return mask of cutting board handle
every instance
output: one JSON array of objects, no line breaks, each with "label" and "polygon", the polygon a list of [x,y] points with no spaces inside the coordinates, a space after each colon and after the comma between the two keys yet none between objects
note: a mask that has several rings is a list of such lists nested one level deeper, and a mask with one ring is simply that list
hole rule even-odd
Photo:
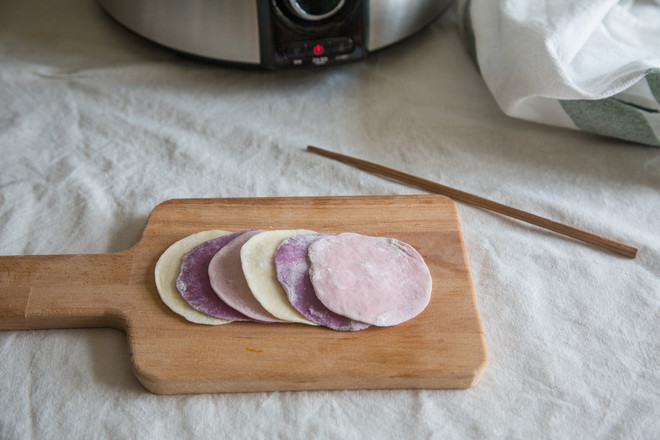
[{"label": "cutting board handle", "polygon": [[126,301],[122,288],[128,289],[131,273],[133,250],[112,254],[41,255],[29,256],[0,256],[0,330],[96,327],[110,327],[125,329],[127,316],[124,309],[131,303]]}]

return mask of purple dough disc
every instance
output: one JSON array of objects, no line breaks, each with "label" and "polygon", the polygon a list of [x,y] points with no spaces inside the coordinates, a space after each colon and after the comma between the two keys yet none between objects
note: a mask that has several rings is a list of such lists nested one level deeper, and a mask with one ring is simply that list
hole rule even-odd
[{"label": "purple dough disc", "polygon": [[308,248],[311,243],[330,234],[308,234],[293,236],[283,241],[279,246],[275,254],[275,262],[277,277],[284,289],[291,305],[306,318],[314,322],[332,329],[342,331],[358,331],[370,326],[367,324],[350,319],[333,312],[323,305],[316,295],[309,276],[309,263],[307,257]]},{"label": "purple dough disc", "polygon": [[211,316],[233,321],[256,321],[239,312],[221,300],[211,287],[208,271],[209,264],[213,256],[228,243],[246,232],[245,230],[225,235],[202,243],[184,255],[179,276],[176,282],[176,286],[185,301],[194,309]]},{"label": "purple dough disc", "polygon": [[209,280],[212,288],[219,298],[227,304],[248,317],[263,322],[284,322],[267,312],[253,295],[244,276],[241,263],[240,252],[243,245],[253,236],[264,231],[252,230],[242,234],[228,243],[213,256],[208,267]]},{"label": "purple dough disc", "polygon": [[380,326],[390,326],[399,324],[413,318],[425,309],[431,299],[432,281],[430,272],[423,258],[412,246],[392,238],[372,237],[351,233],[343,233],[338,235],[324,237],[310,244],[308,251],[310,263],[310,277],[317,296],[324,305],[334,312],[358,321]]}]

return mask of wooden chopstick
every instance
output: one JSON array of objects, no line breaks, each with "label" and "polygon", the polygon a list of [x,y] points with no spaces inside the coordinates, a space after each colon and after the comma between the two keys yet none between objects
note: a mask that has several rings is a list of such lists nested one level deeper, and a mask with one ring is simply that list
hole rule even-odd
[{"label": "wooden chopstick", "polygon": [[511,217],[552,231],[611,251],[629,258],[635,258],[638,252],[637,248],[564,224],[481,197],[387,167],[374,163],[309,145],[308,151],[333,159],[366,171],[392,178],[428,191],[444,195],[450,198]]}]

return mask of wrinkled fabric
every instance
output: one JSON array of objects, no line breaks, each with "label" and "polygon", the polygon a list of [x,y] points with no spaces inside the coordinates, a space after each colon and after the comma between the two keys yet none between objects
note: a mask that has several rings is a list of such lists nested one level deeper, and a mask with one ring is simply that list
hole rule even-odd
[{"label": "wrinkled fabric", "polygon": [[385,439],[424,438],[655,438],[660,430],[660,238],[657,208],[660,204],[660,158],[658,150],[612,139],[515,120],[502,114],[469,57],[453,17],[448,15],[414,37],[357,63],[322,69],[269,72],[208,64],[182,57],[135,36],[107,17],[93,1],[0,1],[0,255],[107,253],[127,249],[138,241],[152,208],[170,198],[413,194],[421,191],[303,151],[308,143],[390,166],[636,246],[640,254],[633,260],[459,202],[458,208],[491,363],[480,382],[469,390],[375,390],[157,396],[146,391],[132,374],[126,334],[112,329],[0,331],[0,439],[78,438],[82,439],[275,438]]},{"label": "wrinkled fabric", "polygon": [[458,0],[458,8],[470,51],[475,58],[485,82],[499,106],[509,116],[542,123],[577,129],[660,147],[660,0],[563,0],[548,2],[525,0]]}]

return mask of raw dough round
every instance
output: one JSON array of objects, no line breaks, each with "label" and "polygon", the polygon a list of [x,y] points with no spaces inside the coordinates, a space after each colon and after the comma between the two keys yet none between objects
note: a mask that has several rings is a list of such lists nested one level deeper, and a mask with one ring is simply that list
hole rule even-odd
[{"label": "raw dough round", "polygon": [[214,255],[209,264],[208,271],[211,285],[216,294],[226,303],[246,316],[262,322],[283,322],[269,313],[255,298],[252,293],[241,268],[241,249],[247,240],[262,231],[255,230],[244,233],[227,244]]},{"label": "raw dough round", "polygon": [[420,254],[411,246],[392,238],[370,237],[353,233],[343,233],[338,235],[325,237],[314,242],[309,246],[308,255],[310,262],[310,277],[317,296],[324,305],[334,312],[358,321],[379,326],[390,326],[399,324],[416,316],[424,310],[430,301],[432,284],[432,279],[429,270]]},{"label": "raw dough round", "polygon": [[200,244],[209,240],[229,234],[228,231],[214,230],[197,233],[184,238],[171,245],[160,257],[155,267],[155,280],[157,289],[160,296],[164,303],[173,311],[191,322],[200,324],[217,325],[228,323],[232,321],[212,317],[202,313],[190,307],[182,297],[176,286],[176,281],[184,255]]},{"label": "raw dough round", "polygon": [[343,331],[356,331],[368,328],[368,324],[358,322],[332,312],[320,302],[316,295],[309,276],[309,265],[307,254],[309,244],[330,234],[307,234],[293,236],[284,240],[277,249],[275,256],[275,265],[278,279],[285,291],[290,304],[307,319],[334,330]]},{"label": "raw dough round", "polygon": [[285,292],[277,277],[274,260],[277,248],[285,239],[295,235],[310,234],[315,231],[301,230],[276,230],[263,232],[252,237],[243,246],[240,253],[243,272],[252,294],[266,310],[276,317],[283,320],[311,325],[318,325],[300,314],[289,302]]},{"label": "raw dough round", "polygon": [[208,266],[213,256],[223,247],[231,241],[247,231],[243,230],[212,239],[199,245],[184,255],[179,275],[176,282],[176,286],[184,300],[194,309],[213,317],[234,321],[255,321],[248,317],[226,304],[214,291],[211,286],[208,273]]}]

